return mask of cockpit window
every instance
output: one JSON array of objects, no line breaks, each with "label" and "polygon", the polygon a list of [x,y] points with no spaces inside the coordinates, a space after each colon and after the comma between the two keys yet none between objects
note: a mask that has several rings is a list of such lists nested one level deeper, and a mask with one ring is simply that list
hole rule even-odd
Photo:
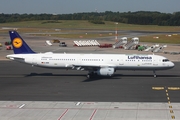
[{"label": "cockpit window", "polygon": [[168,62],[170,60],[166,59],[161,60],[164,62]]}]

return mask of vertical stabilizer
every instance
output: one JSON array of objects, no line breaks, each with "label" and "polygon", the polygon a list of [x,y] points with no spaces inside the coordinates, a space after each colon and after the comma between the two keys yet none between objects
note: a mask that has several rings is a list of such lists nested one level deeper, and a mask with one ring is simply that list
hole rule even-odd
[{"label": "vertical stabilizer", "polygon": [[21,37],[16,31],[9,31],[9,33],[11,41],[13,48],[14,54],[29,54],[32,53],[30,54],[35,53],[32,49],[31,51],[31,49]]}]

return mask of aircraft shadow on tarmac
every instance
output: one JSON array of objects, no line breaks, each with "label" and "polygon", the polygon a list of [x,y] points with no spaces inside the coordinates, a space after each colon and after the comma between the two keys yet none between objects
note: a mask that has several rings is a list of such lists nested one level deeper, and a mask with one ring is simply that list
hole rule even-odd
[{"label": "aircraft shadow on tarmac", "polygon": [[[82,77],[83,75],[86,79],[82,81],[84,82],[90,82],[99,80],[108,79],[114,80],[118,79],[122,79],[122,77],[128,78],[133,77],[139,77],[139,78],[143,77],[154,78],[153,75],[143,75],[139,74],[133,75],[135,74],[131,75],[133,74],[126,75],[120,74],[116,74],[110,77],[108,76],[109,77],[105,76],[95,76],[91,78],[86,78],[86,75],[80,74],[61,74],[45,73],[31,73],[24,76],[26,77],[30,77],[43,76],[41,77],[45,76],[49,77],[58,76],[56,77],[60,76],[58,77],[64,76],[68,76],[66,77],[71,76],[78,76],[76,77],[80,76]],[[171,77],[180,77],[180,75],[157,75],[157,78],[162,77],[170,78]]]},{"label": "aircraft shadow on tarmac", "polygon": [[155,78],[152,76],[154,75],[126,75],[120,74],[116,74],[110,77],[102,76],[98,76],[84,80],[83,82],[90,82],[98,80],[109,79],[114,80],[119,79],[123,79],[123,77],[126,78],[135,78],[133,77],[141,78],[145,78],[143,77],[155,79],[158,78],[164,77],[168,78],[169,76],[169,78],[174,77],[180,77],[180,75],[159,75]]},{"label": "aircraft shadow on tarmac", "polygon": [[[128,77],[150,77],[154,78],[153,75],[142,75],[141,74],[133,75],[135,74],[131,75],[132,74],[127,75],[117,74],[115,76]],[[180,75],[157,75],[156,78],[161,77],[180,77]]]},{"label": "aircraft shadow on tarmac", "polygon": [[110,77],[104,76],[95,76],[91,78],[87,78],[86,75],[80,74],[60,74],[46,73],[31,73],[26,75],[24,76],[27,77],[40,77],[38,76],[43,77],[57,77],[66,76],[64,77],[68,76],[66,77],[70,76],[74,76],[79,77],[77,76],[81,77],[84,76],[85,80],[81,81],[84,82],[90,82],[99,80],[108,79],[112,79],[110,80],[115,79],[113,80],[117,79],[121,79],[117,77],[119,77],[119,75],[117,76],[118,75]]},{"label": "aircraft shadow on tarmac", "polygon": [[[87,75],[79,74],[60,74],[46,73],[31,73],[24,76],[26,76],[26,77],[41,76],[85,76]],[[137,74],[133,75],[135,74],[131,75],[133,74],[127,74],[129,75],[125,74],[127,75],[121,74],[114,74],[114,75],[110,77],[106,76],[96,76],[92,78],[94,78],[98,77],[99,78],[105,78],[120,77],[153,77],[153,75],[147,75]],[[180,75],[164,75],[160,74],[162,75],[157,75],[157,77],[180,77]]]},{"label": "aircraft shadow on tarmac", "polygon": [[25,76],[25,77],[29,77],[38,76],[85,76],[81,74],[60,74],[46,73],[31,73],[26,75]]}]

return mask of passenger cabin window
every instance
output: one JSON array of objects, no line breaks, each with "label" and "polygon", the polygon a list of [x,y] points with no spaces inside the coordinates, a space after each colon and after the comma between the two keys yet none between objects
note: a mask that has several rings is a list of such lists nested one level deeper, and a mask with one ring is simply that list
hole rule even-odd
[{"label": "passenger cabin window", "polygon": [[170,60],[166,59],[161,60],[164,62],[168,62]]}]

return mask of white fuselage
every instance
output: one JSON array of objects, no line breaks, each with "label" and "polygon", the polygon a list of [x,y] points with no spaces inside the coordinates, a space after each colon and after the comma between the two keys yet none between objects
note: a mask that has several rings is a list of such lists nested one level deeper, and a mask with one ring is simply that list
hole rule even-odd
[{"label": "white fuselage", "polygon": [[[174,63],[173,63],[166,58],[162,56],[156,55],[147,55],[127,54],[69,54],[63,53],[65,54],[53,53],[42,53],[38,54],[17,54],[7,55],[7,58],[18,61],[27,63],[35,66],[51,68],[62,68],[66,69],[70,68],[74,68],[79,69],[81,66],[81,70],[87,70],[86,68],[95,67],[110,67],[115,69],[116,70],[162,70],[169,69],[173,67],[174,67]],[[85,68],[86,69],[82,69],[83,68]]]}]

